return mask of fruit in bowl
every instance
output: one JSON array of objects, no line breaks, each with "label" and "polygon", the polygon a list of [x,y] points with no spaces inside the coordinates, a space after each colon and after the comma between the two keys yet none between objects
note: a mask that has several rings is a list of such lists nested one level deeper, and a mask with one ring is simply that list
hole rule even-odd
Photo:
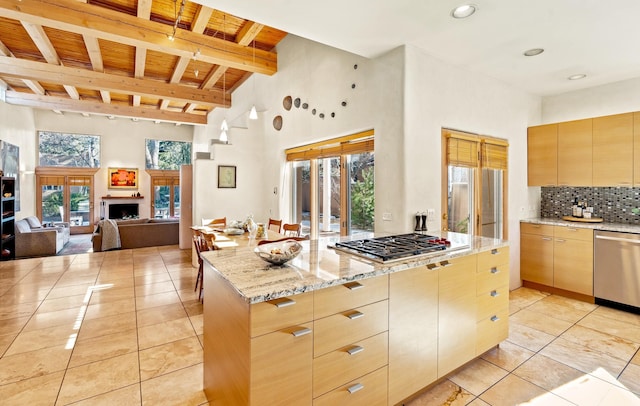
[{"label": "fruit in bowl", "polygon": [[285,240],[277,242],[259,245],[254,249],[254,253],[264,260],[275,265],[281,265],[295,258],[302,250],[302,245],[294,240]]}]

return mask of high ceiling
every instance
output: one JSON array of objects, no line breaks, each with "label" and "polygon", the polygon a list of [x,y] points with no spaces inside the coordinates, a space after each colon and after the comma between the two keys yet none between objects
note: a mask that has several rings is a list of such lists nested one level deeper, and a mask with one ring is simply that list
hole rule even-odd
[{"label": "high ceiling", "polygon": [[277,70],[277,56],[273,49],[286,34],[282,31],[205,6],[182,0],[0,0],[0,87],[6,88],[6,103],[47,109],[62,113],[66,112],[190,124],[207,124],[207,113],[217,106],[231,106],[230,92],[254,73],[273,75]]},{"label": "high ceiling", "polygon": [[[290,33],[367,57],[373,57],[404,44],[410,44],[445,62],[490,76],[536,95],[552,95],[624,80],[640,76],[640,52],[635,48],[640,37],[640,0],[471,0],[480,10],[465,20],[454,20],[449,14],[454,7],[463,4],[464,0],[327,0],[313,2],[294,0],[194,0],[236,15],[276,27]],[[543,48],[545,53],[532,57],[524,57],[523,52],[532,48]],[[581,73],[588,75],[585,79],[569,81],[568,76]]]}]

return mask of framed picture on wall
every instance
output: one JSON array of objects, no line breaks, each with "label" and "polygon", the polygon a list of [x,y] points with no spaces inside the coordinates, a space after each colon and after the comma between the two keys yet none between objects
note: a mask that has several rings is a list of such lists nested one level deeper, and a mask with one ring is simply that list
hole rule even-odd
[{"label": "framed picture on wall", "polygon": [[236,188],[236,166],[230,166],[218,165],[218,188]]},{"label": "framed picture on wall", "polygon": [[108,168],[108,181],[109,189],[138,189],[138,184],[139,180],[138,175],[138,168]]}]

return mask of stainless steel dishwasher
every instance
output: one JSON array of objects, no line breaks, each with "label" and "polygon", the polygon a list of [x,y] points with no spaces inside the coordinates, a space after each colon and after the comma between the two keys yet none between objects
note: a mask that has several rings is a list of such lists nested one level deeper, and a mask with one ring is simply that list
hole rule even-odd
[{"label": "stainless steel dishwasher", "polygon": [[634,310],[640,310],[640,234],[604,231],[595,231],[594,250],[594,295],[597,303],[614,305],[619,304],[636,307]]}]

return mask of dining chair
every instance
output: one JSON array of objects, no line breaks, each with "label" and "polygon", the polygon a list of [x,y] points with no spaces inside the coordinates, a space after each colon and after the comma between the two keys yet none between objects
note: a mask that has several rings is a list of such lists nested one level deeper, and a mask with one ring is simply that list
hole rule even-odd
[{"label": "dining chair", "polygon": [[282,232],[285,236],[298,237],[300,236],[301,229],[301,225],[299,224],[283,224],[282,228],[283,232]]},{"label": "dining chair", "polygon": [[203,221],[203,225],[209,226],[213,228],[223,229],[227,228],[226,217],[222,217],[224,218],[220,218],[212,219],[205,224]]},{"label": "dining chair", "polygon": [[193,240],[198,259],[198,272],[194,291],[197,291],[199,286],[199,300],[202,300],[203,284],[203,259],[201,253],[209,250],[208,246],[203,234],[199,230],[194,230]]},{"label": "dining chair", "polygon": [[275,232],[280,233],[281,226],[282,224],[282,220],[277,220],[269,218],[268,226],[267,229]]},{"label": "dining chair", "polygon": [[304,236],[306,237],[286,237],[274,240],[260,240],[257,245],[260,245],[274,243],[288,240],[303,241],[309,240],[309,236]]}]

